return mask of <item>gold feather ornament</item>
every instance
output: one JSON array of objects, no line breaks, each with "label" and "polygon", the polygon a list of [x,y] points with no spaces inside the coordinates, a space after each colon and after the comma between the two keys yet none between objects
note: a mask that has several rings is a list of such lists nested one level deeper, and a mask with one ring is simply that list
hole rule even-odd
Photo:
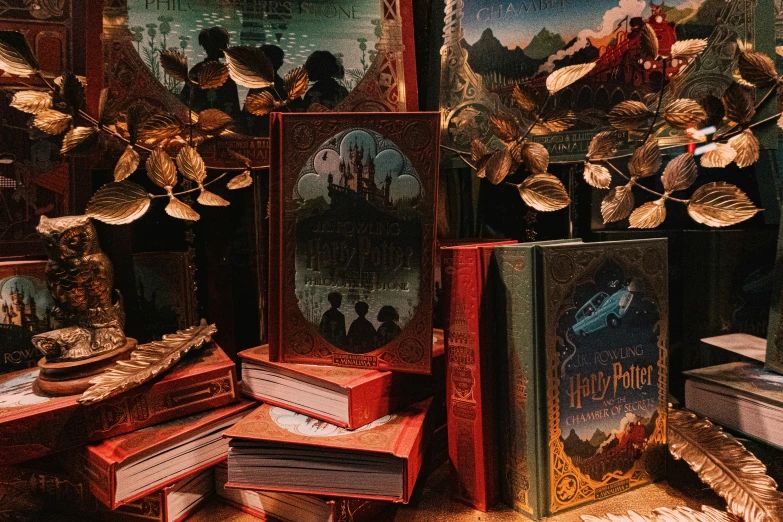
[{"label": "gold feather ornament", "polygon": [[738,441],[708,420],[686,410],[675,410],[670,407],[668,417],[668,435],[670,452],[675,459],[682,459],[697,473],[702,481],[708,485],[719,495],[725,499],[728,511],[747,522],[778,522],[783,520],[783,493],[777,491],[777,483],[767,475],[765,466]]},{"label": "gold feather ornament", "polygon": [[217,331],[215,325],[209,325],[202,319],[200,324],[172,334],[164,335],[162,340],[140,345],[132,352],[129,360],[120,360],[104,372],[90,381],[91,386],[79,399],[80,404],[90,404],[99,402],[147,382],[164,373],[180,361],[184,355],[192,350],[201,348],[212,341],[212,337]]}]

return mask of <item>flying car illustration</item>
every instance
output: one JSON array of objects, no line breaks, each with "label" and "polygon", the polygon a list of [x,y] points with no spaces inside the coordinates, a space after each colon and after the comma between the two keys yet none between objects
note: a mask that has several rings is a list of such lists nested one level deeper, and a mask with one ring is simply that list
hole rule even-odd
[{"label": "flying car illustration", "polygon": [[596,294],[580,308],[575,317],[577,322],[573,327],[574,332],[583,336],[599,331],[608,326],[615,328],[620,326],[622,317],[626,314],[629,306],[633,299],[633,294],[626,288],[621,288],[610,296],[605,292],[600,292]]}]

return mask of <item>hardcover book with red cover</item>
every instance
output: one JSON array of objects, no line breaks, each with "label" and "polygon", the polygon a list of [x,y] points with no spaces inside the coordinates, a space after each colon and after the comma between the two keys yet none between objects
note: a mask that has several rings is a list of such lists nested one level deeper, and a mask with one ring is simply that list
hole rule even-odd
[{"label": "hardcover book with red cover", "polygon": [[316,496],[266,491],[257,491],[225,487],[228,480],[228,467],[224,462],[215,467],[215,491],[222,501],[238,509],[263,520],[277,520],[303,522],[375,522],[383,511],[389,508],[391,503],[361,499],[325,499]]},{"label": "hardcover book with red cover", "polygon": [[[444,385],[442,379],[443,371],[433,371],[433,375],[420,375],[372,370],[274,362],[269,361],[268,344],[238,353],[242,360],[242,377],[240,387],[242,393],[260,401],[284,408],[352,430],[358,428],[436,393]],[[443,366],[443,345],[434,344],[434,366]]]},{"label": "hardcover book with red cover", "polygon": [[228,462],[229,480],[227,487],[232,488],[308,494],[332,497],[382,500],[407,503],[415,485],[432,432],[431,398],[353,431],[348,430],[281,408],[264,404],[227,431],[224,436],[231,438]]},{"label": "hardcover book with red cover", "polygon": [[237,398],[235,365],[216,344],[187,357],[172,370],[160,379],[133,389],[121,395],[91,406],[82,406],[77,401],[80,396],[53,397],[43,396],[34,391],[33,384],[38,374],[37,368],[0,376],[0,463],[10,465],[89,443],[231,403]]},{"label": "hardcover book with red cover", "polygon": [[245,416],[255,403],[247,400],[238,403],[115,437],[86,447],[80,452],[76,466],[77,471],[88,480],[92,494],[106,506],[113,509],[149,494],[158,489],[175,483],[185,476],[215,465],[225,459],[228,449],[227,441],[223,436],[224,431]]},{"label": "hardcover book with red cover", "polygon": [[458,478],[457,498],[484,512],[498,502],[498,457],[496,451],[492,386],[494,382],[492,365],[493,353],[493,297],[491,289],[487,284],[492,252],[497,244],[511,244],[515,242],[498,242],[442,247],[440,253],[442,258],[444,307],[446,314],[445,332],[447,359],[446,393],[447,403],[447,421],[449,436],[449,454]]},{"label": "hardcover book with red cover", "polygon": [[435,237],[435,211],[439,154],[440,115],[436,113],[273,113],[271,130],[269,328],[270,359],[281,361],[421,373],[430,373],[432,341],[433,262]]}]

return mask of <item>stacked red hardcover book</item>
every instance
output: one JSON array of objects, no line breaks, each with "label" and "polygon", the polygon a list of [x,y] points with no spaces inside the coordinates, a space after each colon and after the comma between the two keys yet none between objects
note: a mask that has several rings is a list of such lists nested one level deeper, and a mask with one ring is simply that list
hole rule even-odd
[{"label": "stacked red hardcover book", "polygon": [[282,407],[351,430],[359,428],[387,415],[436,393],[442,384],[443,345],[436,343],[434,348],[433,375],[404,374],[396,372],[274,362],[269,360],[268,344],[243,351],[238,355],[243,359],[241,393],[263,402]]},{"label": "stacked red hardcover book", "polygon": [[229,474],[227,487],[242,489],[316,495],[327,497],[379,500],[407,503],[413,490],[432,431],[432,398],[395,413],[388,415],[353,432],[285,409],[264,404],[227,431],[224,436],[231,438],[228,462]]},{"label": "stacked red hardcover book", "polygon": [[95,405],[85,406],[78,404],[79,395],[60,397],[42,396],[34,391],[33,386],[38,373],[37,368],[0,376],[0,463],[11,465],[104,439],[225,405],[234,402],[237,398],[235,365],[216,344],[184,360],[162,378]]},{"label": "stacked red hardcover book", "polygon": [[492,387],[493,381],[493,295],[488,280],[493,248],[499,244],[510,244],[508,242],[447,246],[440,249],[442,261],[444,308],[446,312],[445,332],[447,365],[446,392],[449,441],[449,455],[458,477],[457,498],[485,512],[499,501],[498,488],[498,458],[496,450]]},{"label": "stacked red hardcover book", "polygon": [[78,457],[77,471],[89,481],[91,493],[106,506],[113,509],[143,497],[159,489],[173,484],[185,476],[211,467],[226,459],[228,444],[222,433],[246,415],[254,403],[247,401],[242,401],[238,403],[116,437],[85,447]]}]

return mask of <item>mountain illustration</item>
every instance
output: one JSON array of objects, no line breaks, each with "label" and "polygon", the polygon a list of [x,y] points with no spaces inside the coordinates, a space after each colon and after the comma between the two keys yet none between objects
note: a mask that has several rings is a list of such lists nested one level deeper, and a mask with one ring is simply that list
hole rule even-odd
[{"label": "mountain illustration", "polygon": [[545,59],[558,51],[564,47],[565,43],[560,34],[550,32],[545,26],[540,32],[536,34],[524,50],[526,56],[533,59]]},{"label": "mountain illustration", "polygon": [[519,47],[512,49],[505,47],[493,33],[491,29],[487,28],[483,32],[480,38],[472,46],[463,40],[462,45],[468,52],[468,63],[474,72],[481,75],[496,73],[508,80],[517,80],[533,76],[548,55],[543,58],[535,59],[528,57],[525,52]]},{"label": "mountain illustration", "polygon": [[607,440],[608,437],[606,433],[599,429],[597,429],[589,440],[589,442],[592,446],[596,448],[600,447],[603,442]]},{"label": "mountain illustration", "polygon": [[581,439],[572,428],[567,438],[563,439],[564,448],[567,455],[568,455],[572,458],[583,459],[589,458],[595,454],[597,448],[593,446],[590,442]]},{"label": "mountain illustration", "polygon": [[[704,0],[696,12],[692,17],[688,18],[686,24],[677,27],[677,35],[678,39],[694,38],[708,38],[716,29],[723,25],[725,28],[725,21],[720,18],[721,13],[726,6],[726,2],[722,0]],[[672,22],[670,12],[667,12],[667,20]]]}]

